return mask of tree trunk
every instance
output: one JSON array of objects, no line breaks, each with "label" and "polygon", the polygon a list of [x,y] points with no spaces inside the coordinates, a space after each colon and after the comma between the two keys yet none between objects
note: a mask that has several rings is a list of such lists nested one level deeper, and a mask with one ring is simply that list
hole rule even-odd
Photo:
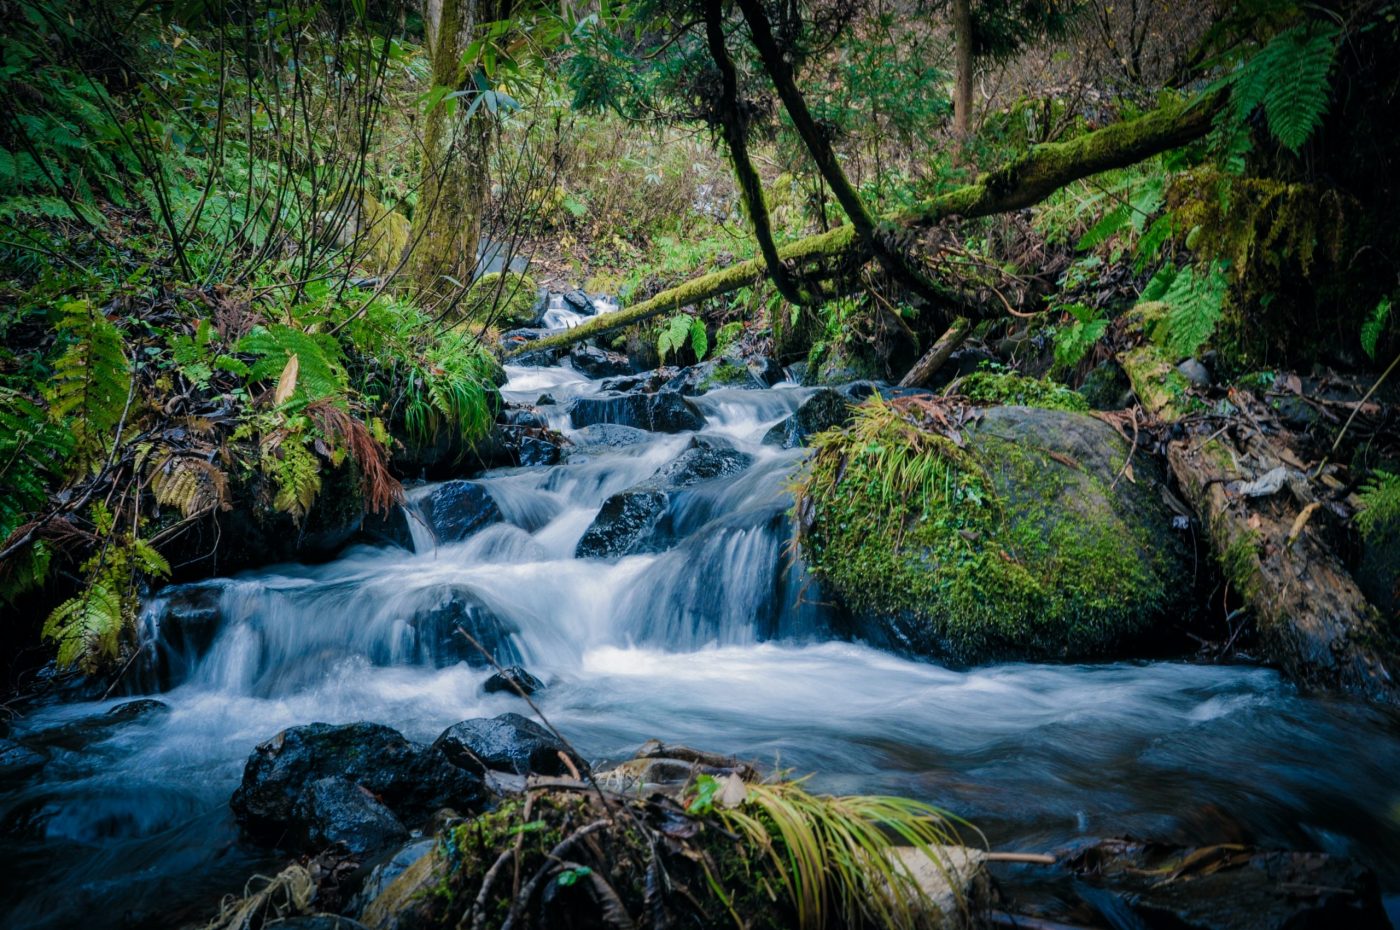
[{"label": "tree trunk", "polygon": [[[1315,530],[1328,518],[1297,460],[1282,444],[1252,430],[1236,440],[1224,430],[1210,437],[1173,441],[1168,448],[1168,461],[1185,497],[1202,520],[1217,560],[1229,582],[1248,607],[1266,656],[1301,685],[1341,690],[1389,705],[1400,703],[1400,687],[1390,669],[1397,667],[1397,642],[1375,607],[1370,604],[1340,560]],[[1279,468],[1292,477],[1278,491],[1251,496],[1241,485]],[[1263,409],[1259,401],[1241,394],[1239,402]]]},{"label": "tree trunk", "polygon": [[[411,238],[410,272],[417,286],[428,293],[450,291],[469,282],[475,270],[481,220],[487,189],[488,120],[482,107],[470,120],[466,115],[471,98],[465,97],[440,101],[426,116],[423,129],[422,178]],[[469,76],[461,61],[478,20],[478,0],[429,0],[424,11],[427,46],[431,63],[431,86],[464,89]]]},{"label": "tree trunk", "polygon": [[928,351],[906,374],[899,383],[899,387],[919,387],[927,383],[948,360],[956,349],[964,343],[972,331],[972,322],[964,317],[957,317],[948,329]]},{"label": "tree trunk", "polygon": [[[952,217],[973,218],[1030,207],[1056,190],[1080,178],[1132,164],[1201,137],[1211,129],[1213,117],[1226,98],[1218,93],[1188,106],[1170,104],[1134,120],[1119,123],[1066,142],[1037,145],[1019,159],[979,178],[976,182],[924,202],[913,211],[885,216],[883,221],[909,227],[932,225]],[[511,348],[508,355],[566,346],[751,285],[767,276],[767,266],[758,258],[690,280],[631,307],[598,316],[572,329]],[[808,271],[803,277],[808,284],[863,264],[871,257],[850,223],[779,247],[779,259],[797,265],[820,264],[821,271]],[[954,313],[978,320],[989,316],[987,311],[964,306]]]},{"label": "tree trunk", "polygon": [[972,85],[974,64],[972,26],[971,0],[953,0],[953,23],[955,50],[954,131],[960,146],[965,145],[969,137],[972,102]]}]

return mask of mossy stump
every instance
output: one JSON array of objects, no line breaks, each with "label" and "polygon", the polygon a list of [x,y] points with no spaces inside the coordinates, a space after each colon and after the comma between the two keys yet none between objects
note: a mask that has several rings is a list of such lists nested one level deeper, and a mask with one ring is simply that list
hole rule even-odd
[{"label": "mossy stump", "polygon": [[876,400],[863,404],[851,426],[816,437],[816,453],[796,487],[803,550],[811,567],[854,612],[860,634],[931,657],[964,664],[1004,659],[1061,660],[1109,655],[1154,631],[1161,621],[1181,615],[1192,583],[1189,551],[1157,489],[1164,478],[1157,464],[1139,452],[1128,467],[1129,446],[1108,423],[1078,412],[1015,406],[978,409],[946,404],[932,417],[925,406],[891,406]]}]

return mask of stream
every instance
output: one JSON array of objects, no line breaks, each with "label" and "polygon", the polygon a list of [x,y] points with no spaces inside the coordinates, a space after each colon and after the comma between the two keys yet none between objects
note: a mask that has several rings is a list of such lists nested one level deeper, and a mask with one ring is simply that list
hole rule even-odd
[{"label": "stream", "polygon": [[[873,649],[835,636],[841,618],[818,598],[791,554],[784,483],[803,453],[759,444],[764,431],[794,411],[809,389],[783,384],[769,390],[717,389],[694,399],[709,421],[703,431],[753,456],[746,471],[674,493],[664,521],[675,544],[664,551],[609,560],[574,558],[575,548],[605,499],[648,478],[688,446],[693,434],[649,434],[635,445],[584,445],[554,466],[495,470],[479,479],[507,518],[458,543],[439,546],[415,527],[415,552],[358,545],[327,565],[278,565],[230,579],[223,589],[217,637],[178,686],[158,696],[170,709],[119,723],[93,719],[124,700],[50,706],[16,722],[12,736],[45,745],[51,761],[34,779],[0,784],[0,927],[160,927],[209,918],[211,902],[282,860],[240,841],[227,804],[252,747],[288,725],[376,720],[426,742],[460,719],[527,710],[516,696],[481,693],[490,671],[460,663],[437,668],[405,645],[404,617],[449,586],[467,589],[508,626],[513,657],[550,686],[535,698],[551,721],[592,761],[623,760],[649,737],[741,756],[812,778],[824,792],[895,792],[940,804],[981,827],[994,847],[1039,851],[1096,837],[1133,834],[1193,845],[1234,841],[1355,856],[1379,872],[1395,920],[1400,863],[1400,719],[1349,700],[1302,696],[1270,669],[1161,661],[1079,665],[1004,664],[959,671]],[[566,366],[508,369],[507,400],[530,404],[547,391],[551,425],[571,435],[564,405],[600,386]],[[411,504],[432,490],[412,489]]]}]

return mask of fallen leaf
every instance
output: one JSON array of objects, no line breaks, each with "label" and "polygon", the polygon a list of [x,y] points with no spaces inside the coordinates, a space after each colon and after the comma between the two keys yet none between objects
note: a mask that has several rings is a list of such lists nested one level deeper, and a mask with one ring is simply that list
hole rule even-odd
[{"label": "fallen leaf", "polygon": [[1286,545],[1291,546],[1297,541],[1312,515],[1321,505],[1315,501],[1305,506],[1294,520],[1286,540]]},{"label": "fallen leaf", "polygon": [[297,354],[291,354],[279,378],[274,395],[274,402],[279,405],[285,403],[295,390],[299,372],[299,360]]}]

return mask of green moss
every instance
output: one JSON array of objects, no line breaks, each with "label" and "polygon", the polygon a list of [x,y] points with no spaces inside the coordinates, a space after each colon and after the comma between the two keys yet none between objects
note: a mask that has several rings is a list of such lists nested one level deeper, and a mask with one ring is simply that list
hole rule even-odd
[{"label": "green moss", "polygon": [[1028,406],[1074,412],[1087,412],[1090,406],[1084,397],[1069,388],[1052,381],[1026,377],[1012,372],[978,371],[964,378],[958,385],[959,393],[978,403]]},{"label": "green moss", "polygon": [[746,383],[749,379],[749,373],[746,367],[724,358],[702,382],[701,386],[706,389],[715,386],[735,385]]},{"label": "green moss", "polygon": [[486,273],[473,282],[462,302],[462,311],[466,319],[477,321],[492,317],[504,326],[526,326],[533,321],[538,288],[533,278],[527,274],[507,271]]},{"label": "green moss", "polygon": [[1259,538],[1253,533],[1243,533],[1223,545],[1217,547],[1219,564],[1225,577],[1244,601],[1253,602],[1258,592],[1260,565],[1258,555]]},{"label": "green moss", "polygon": [[1143,630],[1172,598],[1167,587],[1174,555],[1150,529],[1114,511],[1114,493],[1101,478],[1081,468],[1073,468],[1033,444],[969,432],[963,449],[912,424],[885,404],[866,403],[849,429],[818,436],[816,453],[795,490],[804,522],[802,544],[809,563],[857,613],[887,621],[897,637],[921,651],[971,662],[1003,657],[1059,658],[1094,655]]}]

